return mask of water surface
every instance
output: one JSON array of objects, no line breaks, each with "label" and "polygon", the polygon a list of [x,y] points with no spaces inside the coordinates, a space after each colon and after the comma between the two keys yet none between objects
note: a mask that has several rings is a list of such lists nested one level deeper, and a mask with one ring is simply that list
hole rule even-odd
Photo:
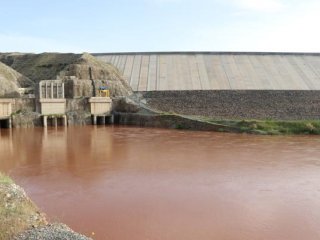
[{"label": "water surface", "polygon": [[53,220],[62,221],[81,233],[91,236],[94,231],[94,239],[131,240],[210,240],[214,239],[237,240],[259,239],[274,240],[315,240],[320,238],[320,138],[307,136],[260,136],[232,134],[124,127],[95,127],[88,126],[64,128],[0,130],[0,170],[10,174],[27,192],[40,208]]}]

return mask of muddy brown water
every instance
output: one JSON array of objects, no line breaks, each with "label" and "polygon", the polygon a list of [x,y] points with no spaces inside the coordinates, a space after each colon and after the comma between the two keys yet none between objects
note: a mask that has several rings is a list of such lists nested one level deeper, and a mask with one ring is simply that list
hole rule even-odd
[{"label": "muddy brown water", "polygon": [[97,239],[127,240],[211,240],[215,239],[236,240],[302,240],[320,239],[320,138],[308,136],[261,136],[233,134],[124,127],[94,127],[89,126],[64,128],[0,130],[0,170],[10,174],[27,192],[40,208],[54,221],[62,221],[77,231]]}]

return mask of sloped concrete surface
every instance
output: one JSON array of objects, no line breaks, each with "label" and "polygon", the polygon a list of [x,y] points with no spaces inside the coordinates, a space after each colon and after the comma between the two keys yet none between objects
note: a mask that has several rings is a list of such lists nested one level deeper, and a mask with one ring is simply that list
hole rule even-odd
[{"label": "sloped concrete surface", "polygon": [[135,91],[180,90],[320,90],[320,54],[294,53],[233,53],[195,52],[178,52],[176,53],[133,53],[95,54],[96,57],[117,67],[124,77]]}]

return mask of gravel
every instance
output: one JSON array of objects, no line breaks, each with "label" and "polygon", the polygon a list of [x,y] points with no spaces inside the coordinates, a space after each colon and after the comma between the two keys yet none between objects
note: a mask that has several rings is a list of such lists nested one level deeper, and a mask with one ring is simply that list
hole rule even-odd
[{"label": "gravel", "polygon": [[15,237],[14,240],[89,240],[92,238],[89,238],[80,234],[74,232],[69,228],[66,225],[62,224],[54,223],[55,224],[50,224],[46,226],[32,229],[24,232]]}]

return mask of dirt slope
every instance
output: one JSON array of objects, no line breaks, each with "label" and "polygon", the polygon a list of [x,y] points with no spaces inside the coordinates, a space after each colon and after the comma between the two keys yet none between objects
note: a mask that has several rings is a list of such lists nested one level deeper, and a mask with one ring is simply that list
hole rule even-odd
[{"label": "dirt slope", "polygon": [[68,65],[76,61],[81,55],[77,54],[72,54],[50,53],[44,53],[40,54],[0,54],[0,61],[4,63],[30,79],[36,83],[37,83],[41,80],[56,79],[57,75]]},{"label": "dirt slope", "polygon": [[81,80],[92,80],[96,82],[97,86],[104,85],[108,86],[113,96],[127,96],[132,94],[131,88],[122,77],[117,68],[107,63],[102,62],[88,53],[82,54],[69,54],[53,53],[31,54],[26,54],[13,53],[9,54],[0,54],[0,62],[4,63],[30,79],[35,83],[37,83],[41,80],[47,80],[61,78],[68,76],[75,76]]},{"label": "dirt slope", "polygon": [[[122,77],[117,68],[109,64],[103,62],[97,59],[91,55],[87,53],[85,53],[73,63],[69,65],[60,73],[59,77],[62,78],[65,76],[75,76],[79,79],[94,80],[97,85],[107,85],[111,92],[113,96],[127,96],[132,94],[131,88],[128,84]],[[100,84],[96,82],[100,80]]]},{"label": "dirt slope", "polygon": [[16,71],[8,66],[0,62],[0,97],[18,97],[19,95],[18,89],[22,87],[31,87],[34,83],[29,79]]}]

